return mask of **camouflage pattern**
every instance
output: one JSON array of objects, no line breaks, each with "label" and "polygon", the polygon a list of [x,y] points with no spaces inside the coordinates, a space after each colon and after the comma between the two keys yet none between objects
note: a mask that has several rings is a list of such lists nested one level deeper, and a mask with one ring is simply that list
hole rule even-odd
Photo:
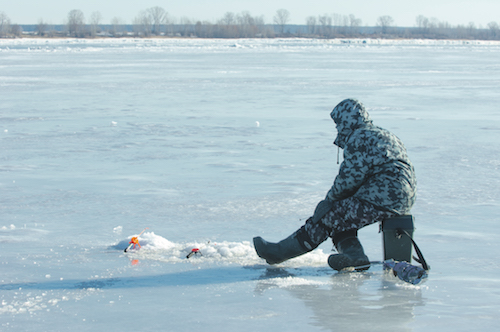
[{"label": "camouflage pattern", "polygon": [[383,211],[390,211],[396,214],[407,214],[415,202],[416,192],[416,180],[413,166],[408,157],[404,146],[400,139],[385,129],[373,125],[365,108],[360,102],[354,99],[346,99],[337,105],[330,114],[337,126],[337,136],[334,143],[344,150],[343,154],[344,158],[337,176],[332,187],[326,197],[333,201],[339,201],[351,197],[373,204],[377,208]]},{"label": "camouflage pattern", "polygon": [[346,231],[359,229],[363,227],[397,215],[394,212],[378,210],[373,204],[366,202],[354,197],[351,197],[346,199],[333,202],[332,209],[319,220],[313,218],[309,218],[304,225],[304,229],[308,237],[306,247],[315,248],[329,237],[333,237],[334,234]]},{"label": "camouflage pattern", "polygon": [[359,229],[370,224],[376,223],[397,215],[407,214],[410,210],[414,203],[416,194],[416,183],[414,169],[408,157],[403,143],[394,135],[388,131],[373,125],[363,105],[355,99],[346,99],[334,108],[330,115],[337,125],[338,134],[334,143],[344,150],[344,158],[337,176],[325,200],[320,202],[316,208],[315,212],[294,235],[305,252],[312,250],[328,238],[342,232]]}]

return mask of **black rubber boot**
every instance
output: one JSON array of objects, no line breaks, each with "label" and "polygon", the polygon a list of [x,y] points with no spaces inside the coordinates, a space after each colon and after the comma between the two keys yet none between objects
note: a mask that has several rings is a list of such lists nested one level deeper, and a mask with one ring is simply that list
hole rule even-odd
[{"label": "black rubber boot", "polygon": [[306,236],[304,229],[302,228],[277,244],[265,241],[262,237],[257,237],[253,238],[254,246],[258,256],[266,260],[269,265],[278,264],[289,259],[294,258],[314,249],[304,237]]},{"label": "black rubber boot", "polygon": [[368,258],[365,254],[362,246],[357,236],[357,231],[347,231],[334,235],[333,240],[339,254],[334,254],[329,256],[328,261],[329,266],[333,269],[339,271],[346,269],[352,269],[358,271],[368,270],[370,266],[370,262]]}]

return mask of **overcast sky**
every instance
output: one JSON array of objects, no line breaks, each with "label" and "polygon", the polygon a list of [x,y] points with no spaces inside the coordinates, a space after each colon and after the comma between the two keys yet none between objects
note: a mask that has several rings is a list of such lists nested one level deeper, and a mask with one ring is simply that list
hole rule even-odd
[{"label": "overcast sky", "polygon": [[149,0],[0,0],[0,12],[4,12],[10,19],[13,24],[36,24],[41,18],[45,23],[56,24],[64,24],[69,10],[80,9],[88,20],[94,11],[100,12],[103,18],[103,24],[109,24],[114,17],[122,19],[124,23],[130,23],[141,11],[151,7],[158,6],[164,8],[170,16],[178,20],[185,17],[195,20],[208,21],[214,23],[227,12],[240,13],[248,10],[252,16],[264,16],[265,23],[272,23],[273,17],[278,9],[287,9],[290,13],[291,24],[305,24],[306,17],[337,13],[343,15],[353,14],[362,21],[362,26],[375,26],[378,16],[387,15],[392,17],[396,26],[414,27],[417,15],[423,15],[428,18],[436,18],[440,21],[445,21],[454,26],[459,24],[466,25],[473,21],[477,27],[487,27],[488,23],[494,21],[500,23],[500,0],[338,0],[207,0],[185,0],[171,1]]}]

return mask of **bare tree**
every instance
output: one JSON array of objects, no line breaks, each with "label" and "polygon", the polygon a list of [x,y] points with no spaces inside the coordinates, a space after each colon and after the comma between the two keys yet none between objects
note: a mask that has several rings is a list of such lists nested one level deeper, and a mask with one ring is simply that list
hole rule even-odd
[{"label": "bare tree", "polygon": [[349,22],[351,29],[358,28],[362,25],[362,20],[357,18],[356,18],[354,14],[350,14],[349,17]]},{"label": "bare tree", "polygon": [[280,28],[280,33],[283,34],[284,34],[285,25],[290,21],[290,13],[288,10],[284,9],[278,9],[273,19],[274,23],[278,25]]},{"label": "bare tree", "polygon": [[467,30],[469,37],[474,37],[475,33],[476,33],[476,29],[477,29],[475,24],[474,22],[470,22],[467,26]]},{"label": "bare tree", "polygon": [[306,23],[308,28],[308,32],[309,34],[313,34],[315,33],[316,23],[316,17],[312,16],[310,16],[306,18]]},{"label": "bare tree", "polygon": [[186,36],[191,36],[195,33],[194,32],[192,28],[193,24],[191,19],[187,17],[182,17],[180,20],[180,24],[182,28],[181,35]]},{"label": "bare tree", "polygon": [[39,19],[38,23],[37,24],[35,29],[36,33],[40,36],[44,36],[46,33],[47,28],[47,24],[42,20],[44,19]]},{"label": "bare tree", "polygon": [[391,16],[385,15],[386,16],[382,16],[378,17],[376,25],[381,28],[381,32],[384,34],[386,34],[387,33],[394,22],[393,18]]},{"label": "bare tree", "polygon": [[83,37],[84,33],[85,25],[85,20],[83,12],[79,10],[74,9],[76,10],[71,10],[68,14],[67,20],[67,25],[69,34],[74,36],[77,37]]},{"label": "bare tree", "polygon": [[11,27],[10,31],[12,35],[17,37],[21,37],[23,31],[21,26],[17,24],[12,24]]},{"label": "bare tree", "polygon": [[147,13],[149,14],[152,26],[152,33],[155,35],[160,35],[161,33],[161,27],[164,22],[167,15],[167,12],[162,8],[158,6],[147,9]]},{"label": "bare tree", "polygon": [[213,24],[211,22],[207,21],[197,21],[196,25],[195,26],[195,34],[197,37],[206,38],[213,38],[215,29]]},{"label": "bare tree", "polygon": [[231,12],[226,12],[223,17],[220,21],[221,24],[228,25],[234,25],[236,22],[235,14]]},{"label": "bare tree", "polygon": [[244,11],[237,15],[236,19],[238,23],[238,24],[243,25],[250,26],[254,25],[254,19],[248,11]]},{"label": "bare tree", "polygon": [[260,37],[273,37],[275,36],[274,31],[274,29],[270,29],[266,28],[266,26],[265,19],[263,15],[259,16],[255,16],[254,19],[255,28],[257,32],[255,36]]},{"label": "bare tree", "polygon": [[242,37],[246,38],[250,37],[254,37],[256,33],[255,22],[254,18],[251,16],[250,12],[246,11],[242,12],[236,16],[236,20],[239,26],[239,35]]},{"label": "bare tree", "polygon": [[170,15],[166,14],[164,21],[165,27],[165,31],[167,35],[173,36],[175,31],[175,26],[176,20],[174,17],[170,17]]},{"label": "bare tree", "polygon": [[449,36],[450,35],[450,31],[452,28],[451,24],[445,21],[446,22],[439,22],[437,26],[438,33],[442,34],[440,35],[445,35]]},{"label": "bare tree", "polygon": [[100,28],[99,27],[102,21],[102,16],[100,12],[96,11],[95,11],[91,14],[90,21],[90,30],[91,36],[94,36],[98,33],[96,32],[100,32]]},{"label": "bare tree", "polygon": [[[337,27],[342,25],[343,18],[341,14],[335,13],[334,12],[331,16],[332,25]],[[327,17],[326,13],[324,16],[325,17]]]},{"label": "bare tree", "polygon": [[332,33],[332,16],[326,14],[321,16],[318,16],[318,21],[320,25],[320,34],[326,37],[330,37]]},{"label": "bare tree", "polygon": [[166,27],[167,25],[172,23],[171,20],[171,18],[169,14],[167,13],[169,12],[165,12],[165,14],[163,18],[162,23],[162,25],[163,23]]},{"label": "bare tree", "polygon": [[136,17],[134,20],[133,24],[136,35],[141,35],[147,37],[151,36],[152,30],[152,22],[151,17],[147,11],[141,11]]},{"label": "bare tree", "polygon": [[7,36],[10,30],[10,20],[8,16],[2,11],[0,11],[0,37]]},{"label": "bare tree", "polygon": [[238,32],[236,15],[234,13],[230,12],[226,12],[224,15],[217,23],[219,26],[219,35],[220,37],[229,38],[233,38],[238,36]]},{"label": "bare tree", "polygon": [[420,29],[422,33],[425,33],[427,31],[429,24],[429,19],[422,15],[420,15],[416,17],[416,26]]},{"label": "bare tree", "polygon": [[440,23],[438,19],[434,17],[431,17],[428,23],[428,33],[432,34],[436,34],[438,29],[440,25]]},{"label": "bare tree", "polygon": [[123,35],[125,31],[124,28],[124,24],[122,19],[118,17],[113,17],[110,23],[111,23],[111,30],[108,32],[112,35],[116,37],[118,36],[122,36]]},{"label": "bare tree", "polygon": [[493,38],[496,38],[498,36],[499,32],[499,25],[498,23],[493,21],[493,22],[488,23],[488,25],[487,25],[490,30],[490,32]]}]

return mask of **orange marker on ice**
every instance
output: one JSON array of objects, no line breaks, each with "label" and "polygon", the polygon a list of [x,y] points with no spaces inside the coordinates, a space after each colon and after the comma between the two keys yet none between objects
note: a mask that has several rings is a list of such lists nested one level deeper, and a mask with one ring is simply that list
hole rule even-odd
[{"label": "orange marker on ice", "polygon": [[138,245],[140,249],[141,248],[141,244],[140,246],[138,238],[147,228],[147,227],[136,237],[132,237],[129,243],[129,246],[123,251],[126,252],[132,247],[135,249],[135,246]]},{"label": "orange marker on ice", "polygon": [[191,252],[185,257],[189,259],[191,256],[196,255],[198,254],[202,256],[201,251],[197,248],[193,248],[191,251]]}]

